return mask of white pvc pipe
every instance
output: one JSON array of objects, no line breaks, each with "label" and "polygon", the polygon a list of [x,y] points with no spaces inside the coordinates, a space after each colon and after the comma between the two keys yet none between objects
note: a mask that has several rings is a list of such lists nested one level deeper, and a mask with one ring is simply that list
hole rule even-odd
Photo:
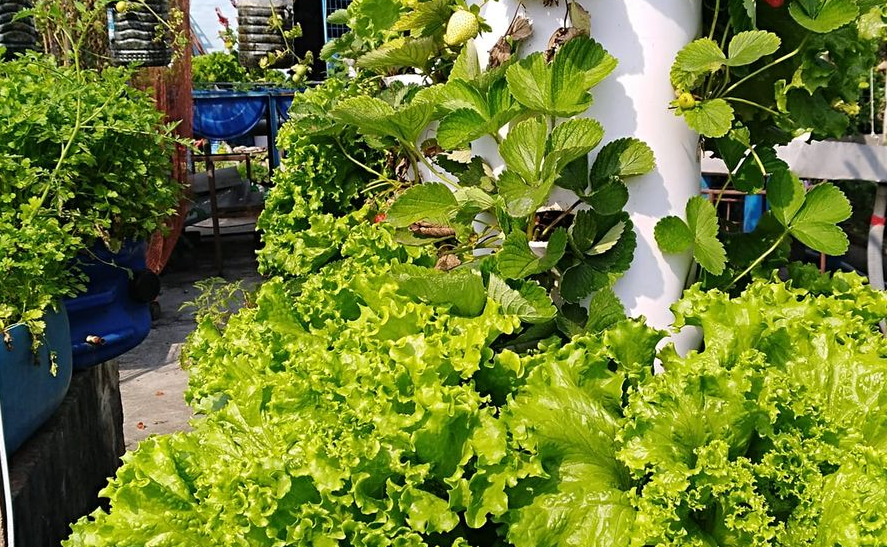
[{"label": "white pvc pipe", "polygon": [[[654,150],[657,166],[655,172],[629,181],[630,199],[625,209],[630,213],[637,237],[637,246],[631,267],[614,287],[630,316],[644,315],[651,326],[666,329],[674,320],[669,308],[682,294],[691,263],[691,254],[666,256],[658,249],[654,237],[654,227],[658,220],[669,215],[685,216],[686,201],[700,192],[700,172],[698,136],[667,107],[674,96],[668,75],[677,51],[699,35],[701,0],[582,0],[578,3],[590,12],[592,25],[591,36],[618,59],[618,67],[610,76],[593,89],[594,104],[586,114],[601,122],[605,130],[604,144],[617,138],[632,136],[644,141]],[[565,0],[559,6],[545,7],[541,1],[526,2],[526,12],[533,22],[534,33],[523,45],[523,54],[546,49],[551,33],[563,24]],[[510,23],[517,6],[515,0],[486,3],[480,13],[494,30],[476,40],[480,61],[487,62],[488,52]],[[700,343],[700,336],[694,328],[685,330],[672,338],[681,354]],[[558,188],[551,196],[551,201],[566,207],[576,200],[571,192]]]},{"label": "white pvc pipe", "polygon": [[0,411],[0,476],[3,482],[3,503],[4,528],[6,532],[5,544],[9,547],[15,547],[15,533],[13,509],[13,502],[11,484],[11,475],[9,467],[9,455],[6,448],[5,436],[2,419],[2,411]]}]

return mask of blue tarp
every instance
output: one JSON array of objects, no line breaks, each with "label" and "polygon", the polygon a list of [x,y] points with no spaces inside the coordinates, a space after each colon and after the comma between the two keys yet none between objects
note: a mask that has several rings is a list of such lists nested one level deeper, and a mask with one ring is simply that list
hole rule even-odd
[{"label": "blue tarp", "polygon": [[263,118],[268,118],[270,139],[269,146],[271,167],[276,167],[279,160],[275,140],[279,127],[287,118],[287,112],[293,100],[294,90],[274,89],[249,91],[223,90],[193,90],[193,132],[195,136],[204,137],[214,140],[230,140],[249,134]]},{"label": "blue tarp", "polygon": [[[750,233],[755,229],[766,207],[764,196],[760,194],[748,195],[744,196],[744,203],[742,228],[744,233]],[[701,176],[700,185],[703,190],[711,187],[712,176]]]},{"label": "blue tarp", "polygon": [[217,96],[201,97],[194,91],[193,132],[197,135],[215,140],[224,140],[236,138],[251,132],[260,120],[265,117],[267,109],[267,97],[263,96],[252,97],[238,96]]}]

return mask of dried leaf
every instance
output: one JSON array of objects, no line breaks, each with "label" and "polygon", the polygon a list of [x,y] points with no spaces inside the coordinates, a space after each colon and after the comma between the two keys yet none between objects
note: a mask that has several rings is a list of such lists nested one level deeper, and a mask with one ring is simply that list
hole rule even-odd
[{"label": "dried leaf", "polygon": [[530,20],[524,16],[516,15],[504,35],[500,37],[490,52],[488,68],[495,68],[506,62],[512,56],[512,45],[517,43],[530,37],[533,31],[532,24]]},{"label": "dried leaf", "polygon": [[527,18],[520,15],[515,18],[508,29],[506,34],[512,39],[514,43],[524,40],[531,36],[533,31],[532,22]]},{"label": "dried leaf", "polygon": [[409,225],[409,230],[416,234],[431,237],[449,237],[455,235],[455,231],[453,228],[446,226],[434,224],[424,221],[419,221]]},{"label": "dried leaf", "polygon": [[443,271],[448,271],[453,269],[460,265],[461,263],[460,259],[456,256],[452,254],[447,254],[439,257],[435,266],[435,269]]},{"label": "dried leaf", "polygon": [[495,68],[503,64],[508,61],[512,53],[512,49],[507,41],[505,36],[501,36],[491,50],[489,56],[488,68]]},{"label": "dried leaf", "polygon": [[552,60],[556,53],[562,45],[579,36],[586,36],[590,34],[581,29],[576,27],[560,27],[554,32],[549,41],[547,49],[544,54],[545,59],[548,63]]},{"label": "dried leaf", "polygon": [[398,180],[409,180],[409,171],[410,163],[407,158],[401,157],[399,161],[394,170]]},{"label": "dried leaf", "polygon": [[570,19],[573,26],[580,29],[585,32],[586,35],[589,35],[591,27],[590,13],[577,2],[575,0],[569,4]]}]

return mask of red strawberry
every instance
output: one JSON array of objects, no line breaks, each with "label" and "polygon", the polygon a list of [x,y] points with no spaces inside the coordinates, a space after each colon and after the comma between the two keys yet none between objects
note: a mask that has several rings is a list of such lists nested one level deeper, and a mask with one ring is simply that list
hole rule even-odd
[{"label": "red strawberry", "polygon": [[785,0],[763,0],[773,8],[779,8],[783,6],[785,2]]},{"label": "red strawberry", "polygon": [[375,224],[383,222],[386,218],[386,214],[384,213],[378,213],[374,218],[374,222]]}]

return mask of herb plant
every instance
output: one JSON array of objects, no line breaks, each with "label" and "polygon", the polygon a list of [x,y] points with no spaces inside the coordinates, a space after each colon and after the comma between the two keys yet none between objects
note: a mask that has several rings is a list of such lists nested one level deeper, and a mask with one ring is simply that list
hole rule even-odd
[{"label": "herb plant", "polygon": [[0,126],[4,175],[0,181],[2,228],[4,272],[20,283],[6,283],[0,291],[0,331],[22,321],[31,328],[35,345],[39,344],[43,326],[40,316],[56,298],[72,295],[80,286],[75,259],[80,251],[100,241],[114,251],[124,240],[144,238],[159,229],[178,202],[182,188],[168,175],[174,143],[172,129],[145,93],[129,87],[130,70],[111,67],[100,72],[78,68],[76,64],[60,67],[53,58],[32,54],[0,65],[0,108],[4,121]]},{"label": "herb plant", "polygon": [[213,52],[205,54],[194,56],[192,60],[192,79],[195,84],[204,84],[222,82],[234,83],[247,81],[248,75],[247,71],[238,61],[237,53],[221,52]]}]

